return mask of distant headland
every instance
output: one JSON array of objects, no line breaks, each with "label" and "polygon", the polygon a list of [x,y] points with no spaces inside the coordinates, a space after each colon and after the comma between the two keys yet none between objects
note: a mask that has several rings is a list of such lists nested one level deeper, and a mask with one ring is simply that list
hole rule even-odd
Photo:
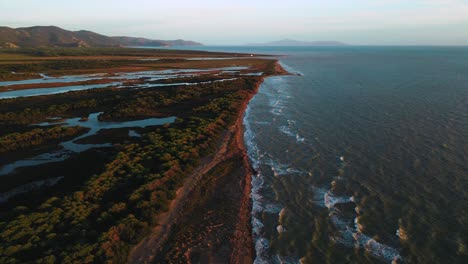
[{"label": "distant headland", "polygon": [[348,45],[348,44],[338,41],[301,41],[290,39],[283,39],[281,40],[264,43],[255,43],[247,44],[247,46],[344,46]]}]

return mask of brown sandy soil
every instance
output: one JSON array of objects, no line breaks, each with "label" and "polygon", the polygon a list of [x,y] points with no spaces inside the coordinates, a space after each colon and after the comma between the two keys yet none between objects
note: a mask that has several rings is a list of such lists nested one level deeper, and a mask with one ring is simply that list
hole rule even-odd
[{"label": "brown sandy soil", "polygon": [[174,225],[183,217],[183,213],[188,201],[190,200],[190,195],[201,181],[204,175],[205,175],[216,166],[226,159],[227,157],[233,155],[228,152],[233,152],[228,147],[230,142],[235,138],[236,130],[243,130],[233,125],[225,135],[221,143],[215,156],[204,162],[188,177],[184,184],[176,193],[176,197],[170,204],[168,212],[160,215],[158,226],[155,227],[150,235],[135,247],[131,252],[129,256],[129,263],[151,263],[154,259],[161,251],[164,244],[168,238]]},{"label": "brown sandy soil", "polygon": [[243,130],[242,119],[244,111],[250,98],[243,104],[236,122],[229,130],[224,140],[229,139],[228,148],[221,161],[211,170],[203,176],[199,185],[195,187],[191,194],[191,198],[179,222],[175,224],[172,232],[162,249],[151,263],[158,263],[168,262],[175,263],[252,263],[255,256],[253,246],[250,221],[251,203],[250,197],[251,187],[250,183],[253,171],[249,163],[243,141]]}]

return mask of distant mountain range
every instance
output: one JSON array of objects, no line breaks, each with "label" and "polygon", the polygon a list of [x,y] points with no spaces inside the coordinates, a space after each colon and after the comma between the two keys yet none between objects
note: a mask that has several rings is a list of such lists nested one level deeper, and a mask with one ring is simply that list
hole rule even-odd
[{"label": "distant mountain range", "polygon": [[250,46],[342,46],[349,45],[342,42],[336,41],[314,41],[310,42],[293,40],[294,39],[284,39],[282,40],[264,43],[259,43],[247,44]]},{"label": "distant mountain range", "polygon": [[111,37],[88,31],[83,30],[79,31],[70,31],[54,26],[33,26],[35,27],[16,28],[0,27],[0,47],[8,48],[27,47],[107,47],[130,46],[152,46],[156,47],[171,46],[199,46],[203,44],[197,42],[181,40],[155,40],[143,38],[127,37]]}]

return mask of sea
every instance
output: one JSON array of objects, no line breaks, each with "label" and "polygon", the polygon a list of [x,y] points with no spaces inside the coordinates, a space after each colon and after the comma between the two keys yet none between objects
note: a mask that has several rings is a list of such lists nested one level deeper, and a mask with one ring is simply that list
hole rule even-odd
[{"label": "sea", "polygon": [[256,253],[255,263],[468,263],[468,47],[395,46],[291,47],[217,47],[203,46],[189,49],[276,55],[283,68],[296,75],[267,77],[261,86],[258,93],[250,102],[244,118],[245,142],[251,162],[257,172],[252,179],[252,231]]}]

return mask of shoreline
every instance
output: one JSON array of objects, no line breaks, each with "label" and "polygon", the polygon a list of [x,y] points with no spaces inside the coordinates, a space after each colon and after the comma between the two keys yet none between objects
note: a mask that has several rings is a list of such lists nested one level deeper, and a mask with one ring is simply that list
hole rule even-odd
[{"label": "shoreline", "polygon": [[225,133],[222,137],[220,146],[210,162],[203,162],[188,178],[182,187],[177,190],[176,197],[170,204],[168,212],[163,213],[160,217],[159,224],[153,228],[152,233],[135,247],[131,251],[129,255],[129,263],[152,263],[157,255],[164,251],[164,247],[171,235],[173,226],[185,220],[186,216],[182,215],[184,210],[191,206],[187,201],[195,191],[204,176],[217,166],[229,159],[237,157],[241,159],[241,170],[243,171],[237,181],[241,190],[241,198],[238,210],[235,215],[237,219],[234,232],[229,242],[232,247],[232,251],[229,256],[230,263],[240,263],[253,262],[255,254],[251,232],[251,209],[252,203],[250,198],[251,188],[251,176],[254,172],[248,159],[243,139],[244,128],[243,125],[243,117],[248,104],[253,96],[256,94],[264,79],[262,76],[253,91],[240,107],[240,110],[235,122]]},{"label": "shoreline", "polygon": [[[252,233],[251,218],[252,205],[251,194],[251,178],[255,171],[250,162],[244,140],[245,127],[243,123],[245,112],[251,100],[257,93],[265,78],[277,75],[291,75],[276,60],[274,69],[275,73],[260,77],[247,97],[243,101],[239,108],[239,112],[234,122],[224,133],[221,137],[218,149],[211,160],[206,160],[188,176],[183,186],[177,190],[176,197],[170,204],[168,211],[160,215],[158,224],[147,237],[131,249],[127,263],[156,263],[164,260],[164,253],[170,251],[183,252],[186,263],[191,263],[194,258],[213,263],[219,261],[226,262],[229,258],[229,263],[253,263],[256,255]],[[200,196],[198,188],[204,187],[203,180],[210,180],[210,173],[219,167],[232,161],[235,160],[238,166],[233,168],[220,178],[224,179],[214,184],[212,189],[217,190],[227,189],[222,194],[215,191],[203,202],[205,206],[193,203],[191,198]],[[191,219],[190,210],[195,210],[199,208],[213,208],[217,209],[227,204],[234,207],[228,212],[228,216],[215,216],[210,218],[210,222],[219,223],[210,225],[209,221],[199,221]],[[186,237],[188,233],[183,228],[187,226],[196,226],[198,235],[193,241],[189,239],[180,244],[169,242],[177,242]],[[216,243],[218,237],[229,236],[228,240]],[[232,217],[235,221],[231,224]],[[202,246],[197,244],[207,244]]]},{"label": "shoreline", "polygon": [[294,75],[283,68],[279,62],[279,60],[276,60],[274,69],[275,73],[266,76],[262,76],[258,82],[256,83],[253,91],[243,103],[235,124],[233,125],[235,128],[235,139],[237,143],[238,150],[241,152],[243,164],[246,173],[240,183],[244,185],[243,192],[243,200],[242,200],[237,221],[236,230],[233,239],[233,248],[230,259],[230,263],[253,263],[256,257],[255,247],[252,232],[252,207],[253,205],[251,197],[252,186],[251,183],[253,175],[257,173],[250,162],[244,138],[245,129],[244,122],[244,116],[249,104],[260,88],[266,78],[273,76],[290,75]]}]

